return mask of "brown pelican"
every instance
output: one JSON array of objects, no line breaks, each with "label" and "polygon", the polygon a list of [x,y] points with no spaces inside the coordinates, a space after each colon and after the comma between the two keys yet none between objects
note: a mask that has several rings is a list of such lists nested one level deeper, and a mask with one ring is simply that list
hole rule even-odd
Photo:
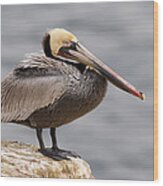
[{"label": "brown pelican", "polygon": [[[107,79],[116,86],[121,89],[143,100],[145,95],[141,92],[137,91],[135,87],[131,85],[96,57],[84,47],[72,33],[63,29],[54,29],[45,34],[42,44],[43,44],[43,49],[45,54],[37,54],[29,56],[12,71],[2,82],[1,94],[2,96],[2,122],[12,122],[34,128],[36,131],[40,147],[39,151],[43,154],[56,160],[67,159],[72,156],[75,157],[79,157],[76,153],[60,149],[57,145],[56,132],[56,128],[60,126],[68,123],[80,117],[95,108],[102,100],[105,94],[107,87]],[[42,136],[42,132],[43,128],[50,128],[50,133],[52,141],[52,148],[47,148],[45,147]]]}]

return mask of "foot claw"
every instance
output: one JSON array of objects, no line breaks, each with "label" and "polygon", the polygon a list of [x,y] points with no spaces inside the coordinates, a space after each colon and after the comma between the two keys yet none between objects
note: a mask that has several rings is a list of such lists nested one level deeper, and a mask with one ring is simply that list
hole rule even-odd
[{"label": "foot claw", "polygon": [[70,157],[79,158],[80,158],[80,156],[74,152],[64,150],[60,149],[44,148],[46,149],[39,149],[38,151],[40,152],[44,155],[53,159],[57,161],[64,160],[70,160]]},{"label": "foot claw", "polygon": [[60,149],[59,150],[65,154],[67,156],[77,158],[81,158],[76,152],[68,151]]}]

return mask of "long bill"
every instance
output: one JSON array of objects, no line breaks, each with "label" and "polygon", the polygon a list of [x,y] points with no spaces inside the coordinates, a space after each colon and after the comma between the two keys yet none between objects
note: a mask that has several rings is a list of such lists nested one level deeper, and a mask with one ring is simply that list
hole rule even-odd
[{"label": "long bill", "polygon": [[100,60],[97,58],[91,53],[83,46],[79,43],[76,43],[76,50],[73,50],[69,49],[69,52],[68,50],[70,56],[69,56],[70,58],[75,60],[79,62],[89,66],[92,67],[98,71],[104,76],[113,84],[119,88],[143,100],[145,99],[145,95],[141,92],[137,90],[134,86],[129,83],[119,75],[115,72],[109,67]]}]

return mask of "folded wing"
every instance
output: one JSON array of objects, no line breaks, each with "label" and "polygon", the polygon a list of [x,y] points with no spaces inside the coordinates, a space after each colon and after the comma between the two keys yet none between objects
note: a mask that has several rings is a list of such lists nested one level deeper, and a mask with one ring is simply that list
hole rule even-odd
[{"label": "folded wing", "polygon": [[[45,73],[45,69],[38,69],[36,65],[32,68],[27,66],[27,68],[22,67],[24,68],[21,69],[24,70],[25,77],[21,75],[22,72],[19,68],[19,73],[14,73],[17,69],[11,73],[6,77],[2,83],[1,90],[1,113],[2,111],[1,119],[3,122],[20,121],[26,120],[32,113],[41,108],[46,107],[62,97],[61,96],[65,93],[65,81],[63,76],[59,75],[59,73],[52,73],[53,69],[50,70],[50,74],[48,70]],[[35,74],[33,75],[29,74],[31,73]]]}]

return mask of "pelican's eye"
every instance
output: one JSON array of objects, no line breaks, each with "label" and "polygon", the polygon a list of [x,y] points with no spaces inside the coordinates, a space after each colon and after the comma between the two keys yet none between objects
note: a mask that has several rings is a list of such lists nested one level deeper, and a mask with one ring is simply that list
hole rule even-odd
[{"label": "pelican's eye", "polygon": [[70,45],[69,49],[77,51],[77,42],[71,41],[71,45]]},{"label": "pelican's eye", "polygon": [[58,53],[58,55],[63,56],[65,57],[70,56],[69,50],[73,50],[77,51],[77,43],[73,41],[69,41],[71,42],[64,42],[62,46],[59,50]]},{"label": "pelican's eye", "polygon": [[64,43],[63,41],[63,44],[61,48],[67,48],[65,49],[75,50],[76,52],[77,48],[77,42],[71,41],[67,42],[66,40]]},{"label": "pelican's eye", "polygon": [[62,47],[70,47],[71,45],[71,41],[63,41]]}]

